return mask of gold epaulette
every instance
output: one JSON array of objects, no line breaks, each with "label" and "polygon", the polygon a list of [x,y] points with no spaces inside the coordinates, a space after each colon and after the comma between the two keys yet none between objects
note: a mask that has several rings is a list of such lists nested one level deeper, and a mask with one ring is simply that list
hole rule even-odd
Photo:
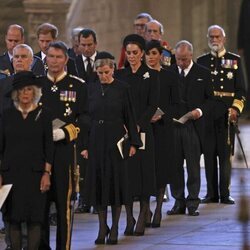
[{"label": "gold epaulette", "polygon": [[240,99],[234,99],[232,106],[233,107],[237,108],[240,112],[241,113],[244,107],[244,100],[243,99],[239,100]]},{"label": "gold epaulette", "polygon": [[76,139],[78,135],[79,131],[80,133],[80,128],[76,127],[72,124],[69,124],[64,127],[67,131],[69,135],[69,141],[72,141]]},{"label": "gold epaulette", "polygon": [[69,74],[69,77],[76,79],[83,83],[85,83],[85,81],[81,78],[78,77],[74,75]]}]

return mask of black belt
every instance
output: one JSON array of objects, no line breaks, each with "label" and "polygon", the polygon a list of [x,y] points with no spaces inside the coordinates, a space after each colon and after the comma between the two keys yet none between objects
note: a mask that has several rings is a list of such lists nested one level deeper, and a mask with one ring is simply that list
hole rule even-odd
[{"label": "black belt", "polygon": [[122,123],[122,120],[103,120],[99,119],[101,120],[92,120],[92,121],[101,125],[105,123]]}]

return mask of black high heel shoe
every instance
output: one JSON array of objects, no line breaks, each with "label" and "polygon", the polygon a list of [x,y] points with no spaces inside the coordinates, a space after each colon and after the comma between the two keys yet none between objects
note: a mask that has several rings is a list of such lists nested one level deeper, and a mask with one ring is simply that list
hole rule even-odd
[{"label": "black high heel shoe", "polygon": [[124,233],[125,236],[132,236],[134,233],[134,229],[136,222],[136,221],[133,217],[133,223],[131,225],[127,225],[125,230]]},{"label": "black high heel shoe", "polygon": [[151,227],[152,224],[151,221],[153,214],[151,210],[149,213],[149,216],[147,216],[146,223],[145,224],[146,229],[147,228]]},{"label": "black high heel shoe", "polygon": [[95,241],[96,246],[97,245],[100,245],[105,244],[105,240],[108,235],[109,235],[110,231],[109,227],[107,225],[106,232],[104,238],[103,237],[99,237],[99,234],[98,237]]},{"label": "black high heel shoe", "polygon": [[156,228],[160,227],[162,216],[162,214],[161,213],[157,214],[155,212],[153,220],[151,227],[152,225],[152,228]]},{"label": "black high heel shoe", "polygon": [[106,242],[106,244],[111,245],[116,245],[118,242],[118,227],[112,227],[110,231],[109,237],[108,238]]}]

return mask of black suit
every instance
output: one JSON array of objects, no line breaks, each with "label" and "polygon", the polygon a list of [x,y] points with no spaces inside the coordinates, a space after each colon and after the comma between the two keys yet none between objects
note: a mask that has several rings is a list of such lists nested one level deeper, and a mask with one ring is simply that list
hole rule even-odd
[{"label": "black suit", "polygon": [[[75,62],[75,60],[69,57],[69,59],[67,65],[67,70],[68,74],[78,76],[78,73],[77,68]],[[35,54],[35,55],[40,58],[42,58],[41,53],[41,51]],[[46,71],[47,71],[46,67],[45,70]]]},{"label": "black suit", "polygon": [[[14,69],[8,54],[6,51],[4,54],[0,56],[0,70],[2,70],[6,72],[7,73],[12,74],[14,73]],[[45,73],[43,64],[40,58],[34,55],[33,58],[33,62],[31,66],[31,68],[32,72],[36,75],[44,75]]]},{"label": "black suit", "polygon": [[[189,120],[183,125],[175,124],[174,128],[175,144],[175,154],[176,158],[175,165],[175,179],[170,186],[172,195],[176,200],[175,205],[181,207],[185,207],[197,209],[199,204],[200,178],[200,156],[204,145],[205,131],[204,129],[205,125],[205,117],[212,104],[212,88],[210,82],[210,73],[207,69],[197,64],[195,62],[185,78],[180,78],[180,84],[181,102],[179,106],[179,113],[176,118],[179,118],[186,113],[195,109],[198,108],[202,111],[202,116],[196,120]],[[187,178],[187,183],[188,195],[185,200],[185,182],[183,164],[185,158],[186,160],[188,177]],[[179,74],[177,65],[172,65],[171,67],[175,72]]]},{"label": "black suit", "polygon": [[[93,69],[93,71],[90,76],[88,76],[85,68],[84,62],[82,56],[83,55],[78,55],[75,60],[76,61],[76,65],[79,75],[79,77],[83,79],[86,83],[95,82],[98,78],[96,73]],[[97,53],[98,55],[98,52]]]}]

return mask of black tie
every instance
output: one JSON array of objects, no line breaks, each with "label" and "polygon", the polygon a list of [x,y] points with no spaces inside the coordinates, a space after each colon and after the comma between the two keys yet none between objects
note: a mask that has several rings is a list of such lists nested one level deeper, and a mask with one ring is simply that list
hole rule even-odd
[{"label": "black tie", "polygon": [[184,78],[185,77],[185,73],[183,69],[181,69],[180,76],[182,78]]},{"label": "black tie", "polygon": [[92,68],[91,61],[90,57],[87,57],[87,64],[86,71],[88,78],[90,76],[92,72]]},{"label": "black tie", "polygon": [[187,85],[185,83],[185,73],[183,69],[181,69],[181,71],[179,75],[180,75],[180,84],[181,90],[180,88],[182,101],[183,102],[185,103],[186,101],[186,95]]}]

